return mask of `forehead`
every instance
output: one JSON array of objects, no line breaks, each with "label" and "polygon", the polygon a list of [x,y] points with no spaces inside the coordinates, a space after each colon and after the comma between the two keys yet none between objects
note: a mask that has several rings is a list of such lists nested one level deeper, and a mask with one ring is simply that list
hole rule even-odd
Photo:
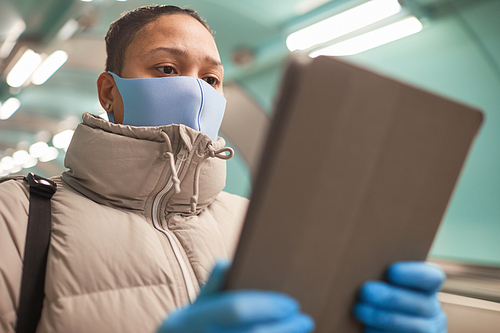
[{"label": "forehead", "polygon": [[194,18],[190,16],[182,14],[174,14],[172,15],[163,15],[149,23],[138,32],[137,35],[127,48],[125,55],[125,63],[127,58],[142,57],[154,50],[161,47],[180,49],[194,55],[209,56],[216,59],[220,59],[214,39],[210,32],[198,21]]}]

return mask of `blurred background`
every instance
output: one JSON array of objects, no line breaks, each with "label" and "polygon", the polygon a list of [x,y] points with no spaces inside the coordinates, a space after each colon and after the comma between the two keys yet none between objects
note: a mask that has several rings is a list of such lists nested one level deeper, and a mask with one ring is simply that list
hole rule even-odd
[{"label": "blurred background", "polygon": [[[191,0],[162,3],[194,8],[213,29],[225,69],[225,94],[228,101],[225,119],[220,133],[238,153],[228,164],[227,191],[249,197],[260,150],[265,137],[282,71],[283,60],[292,53],[321,54],[336,56],[480,109],[485,113],[485,122],[474,144],[429,257],[446,269],[449,278],[441,296],[450,317],[450,332],[498,332],[500,321],[500,22],[500,1],[495,0],[286,0]],[[65,150],[83,112],[89,112],[107,117],[97,101],[96,78],[104,68],[105,56],[104,36],[110,23],[127,10],[154,3],[143,0],[0,0],[0,176],[21,175],[32,172],[48,177],[60,174],[64,169]]]}]

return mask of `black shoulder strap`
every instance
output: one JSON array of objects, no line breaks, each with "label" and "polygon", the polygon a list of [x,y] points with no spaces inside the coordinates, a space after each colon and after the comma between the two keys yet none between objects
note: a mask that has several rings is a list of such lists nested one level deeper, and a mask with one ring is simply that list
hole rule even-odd
[{"label": "black shoulder strap", "polygon": [[40,318],[44,296],[44,288],[45,272],[47,256],[50,241],[51,225],[51,198],[56,191],[56,184],[52,181],[30,173],[25,178],[30,187],[30,200],[28,224],[26,238],[19,304],[17,312],[17,322],[16,333],[22,333],[35,332]]}]

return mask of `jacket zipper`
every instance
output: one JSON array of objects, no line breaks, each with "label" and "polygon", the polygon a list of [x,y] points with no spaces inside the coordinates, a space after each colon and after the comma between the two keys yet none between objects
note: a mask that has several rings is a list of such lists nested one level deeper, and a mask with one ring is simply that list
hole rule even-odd
[{"label": "jacket zipper", "polygon": [[[175,235],[167,229],[161,228],[159,221],[159,207],[162,199],[171,189],[173,185],[172,177],[171,175],[166,185],[160,193],[158,193],[153,202],[152,213],[152,217],[155,228],[166,236],[172,248],[175,257],[181,270],[189,299],[192,304],[197,296],[197,289],[190,274],[189,269],[182,255],[181,246],[177,243]],[[178,175],[183,166],[187,156],[186,157],[187,150],[183,148],[177,156],[177,159],[175,163],[175,167]]]}]

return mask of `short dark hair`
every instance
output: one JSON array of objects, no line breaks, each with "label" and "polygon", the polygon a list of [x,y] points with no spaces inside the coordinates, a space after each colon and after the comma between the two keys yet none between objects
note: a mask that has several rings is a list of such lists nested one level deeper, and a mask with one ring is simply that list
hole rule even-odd
[{"label": "short dark hair", "polygon": [[105,37],[107,58],[106,63],[106,71],[110,71],[120,76],[123,69],[126,49],[136,37],[140,30],[153,21],[164,15],[174,15],[178,14],[190,16],[197,20],[211,33],[212,32],[207,24],[194,10],[170,5],[158,5],[154,6],[145,6],[126,12],[118,19],[111,24]]}]

